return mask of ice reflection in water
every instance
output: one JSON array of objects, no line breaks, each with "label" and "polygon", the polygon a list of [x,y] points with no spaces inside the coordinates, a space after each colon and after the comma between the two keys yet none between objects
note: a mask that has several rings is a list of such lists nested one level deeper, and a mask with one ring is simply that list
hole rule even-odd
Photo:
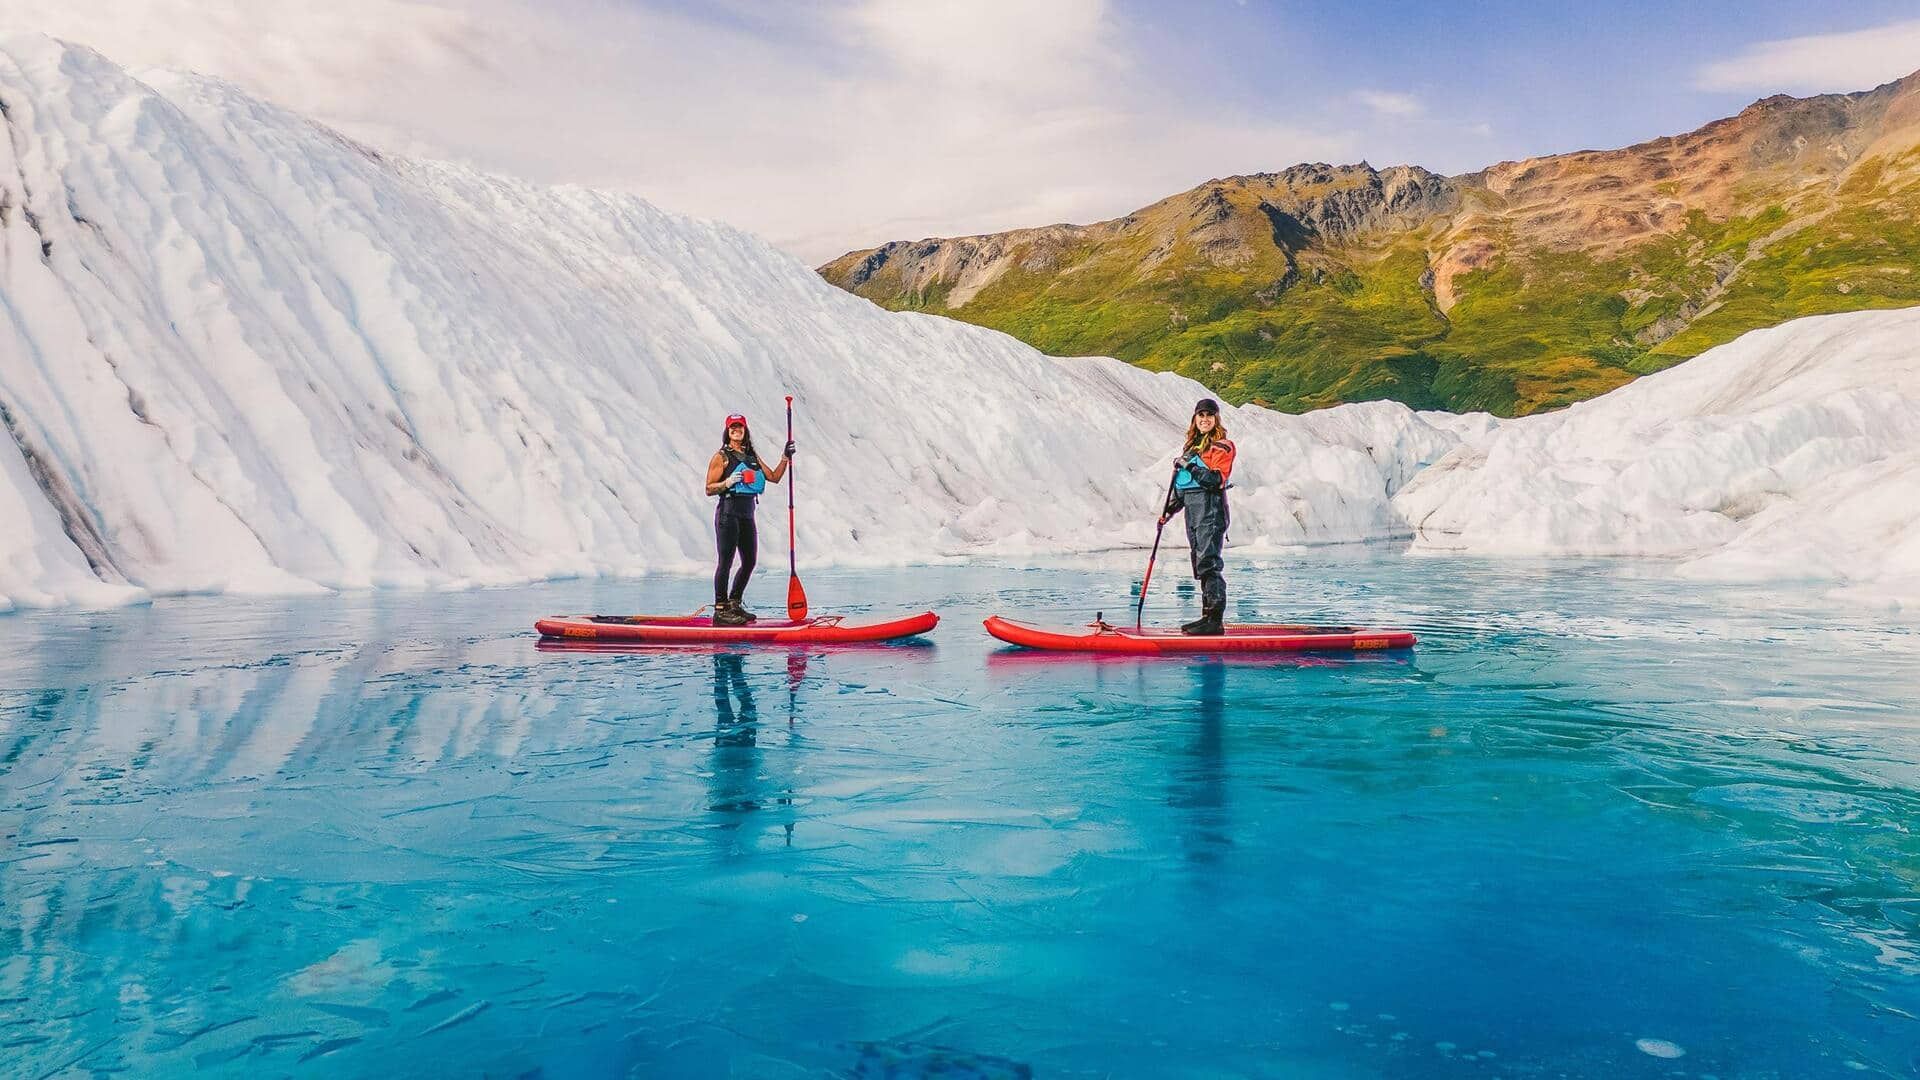
[{"label": "ice reflection in water", "polygon": [[[522,629],[533,612],[694,607],[702,582],[564,583],[532,589],[264,603],[188,599],[120,613],[8,616],[0,680],[0,1074],[261,1074],[1018,1075],[1615,1073],[1677,1068],[1716,1075],[1911,1074],[1920,1001],[1920,752],[1916,634],[1802,594],[1650,583],[1609,565],[1443,562],[1336,553],[1234,572],[1236,609],[1414,625],[1427,642],[1413,657],[1084,661],[1004,652],[977,631],[978,617],[1017,605],[1074,619],[1089,596],[1124,591],[1127,568],[943,569],[808,576],[821,595],[913,594],[949,616],[931,644],[846,650],[537,652]],[[1172,589],[1156,610],[1186,618]]]}]

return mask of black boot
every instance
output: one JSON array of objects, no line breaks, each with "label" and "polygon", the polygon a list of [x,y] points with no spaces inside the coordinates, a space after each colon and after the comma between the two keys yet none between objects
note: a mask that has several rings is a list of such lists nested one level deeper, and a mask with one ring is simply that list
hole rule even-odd
[{"label": "black boot", "polygon": [[716,601],[712,618],[713,625],[720,626],[738,627],[746,625],[749,620],[736,602],[729,600]]},{"label": "black boot", "polygon": [[1223,622],[1224,604],[1216,605],[1209,604],[1204,606],[1201,619],[1182,625],[1182,633],[1191,636],[1221,636],[1224,632]]},{"label": "black boot", "polygon": [[744,623],[750,623],[757,622],[757,616],[744,608],[742,602],[739,598],[735,598],[729,601],[733,611],[741,617]]}]

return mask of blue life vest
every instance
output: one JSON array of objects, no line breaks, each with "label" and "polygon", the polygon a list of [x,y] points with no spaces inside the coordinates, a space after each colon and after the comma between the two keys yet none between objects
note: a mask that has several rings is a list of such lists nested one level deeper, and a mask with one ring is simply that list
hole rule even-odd
[{"label": "blue life vest", "polygon": [[1201,486],[1184,462],[1176,471],[1174,479],[1174,490],[1181,492],[1200,489]]},{"label": "blue life vest", "polygon": [[747,495],[756,496],[764,492],[766,485],[766,472],[757,461],[744,461],[737,464],[729,475],[731,479],[738,480],[744,472],[750,469],[755,473],[753,482],[738,484],[728,489],[724,494],[729,495]]},{"label": "blue life vest", "polygon": [[1177,468],[1174,478],[1174,487],[1177,492],[1199,490],[1203,487],[1191,470],[1192,455],[1182,458]]}]

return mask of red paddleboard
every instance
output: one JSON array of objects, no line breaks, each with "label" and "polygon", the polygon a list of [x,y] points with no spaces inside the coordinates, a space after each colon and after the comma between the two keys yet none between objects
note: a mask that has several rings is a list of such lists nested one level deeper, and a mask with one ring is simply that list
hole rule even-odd
[{"label": "red paddleboard", "polygon": [[931,611],[886,620],[855,622],[836,616],[818,616],[798,621],[760,621],[743,626],[715,626],[709,616],[647,616],[569,615],[538,620],[534,626],[544,639],[585,642],[665,644],[763,643],[783,645],[827,644],[884,641],[927,633],[938,624],[938,616]]},{"label": "red paddleboard", "polygon": [[994,637],[1011,644],[1042,650],[1150,655],[1349,651],[1411,648],[1417,641],[1413,634],[1406,631],[1333,626],[1261,625],[1228,625],[1222,635],[1188,636],[1175,629],[1150,628],[1135,630],[1099,622],[1083,627],[1044,627],[1020,623],[994,616],[985,620],[985,628]]}]

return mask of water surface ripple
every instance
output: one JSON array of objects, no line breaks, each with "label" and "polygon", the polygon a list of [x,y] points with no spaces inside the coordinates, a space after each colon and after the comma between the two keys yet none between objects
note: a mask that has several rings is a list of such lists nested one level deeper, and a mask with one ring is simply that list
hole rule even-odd
[{"label": "water surface ripple", "polygon": [[[872,610],[938,605],[946,621],[925,643],[846,649],[540,652],[525,627],[539,613],[691,609],[703,583],[674,579],[276,601],[186,598],[110,613],[26,613],[0,618],[0,1075],[342,1075],[1047,1076],[1916,1075],[1920,1056],[1920,629],[1800,590],[1678,584],[1627,564],[1421,559],[1358,549],[1232,566],[1235,616],[1407,625],[1424,638],[1414,654],[1257,660],[1083,660],[1006,651],[978,630],[993,611],[1077,620],[1124,609],[1135,556],[1033,569],[984,566],[807,574],[815,604],[866,596]],[[1195,598],[1168,582],[1153,603],[1166,620],[1190,617]]]}]

